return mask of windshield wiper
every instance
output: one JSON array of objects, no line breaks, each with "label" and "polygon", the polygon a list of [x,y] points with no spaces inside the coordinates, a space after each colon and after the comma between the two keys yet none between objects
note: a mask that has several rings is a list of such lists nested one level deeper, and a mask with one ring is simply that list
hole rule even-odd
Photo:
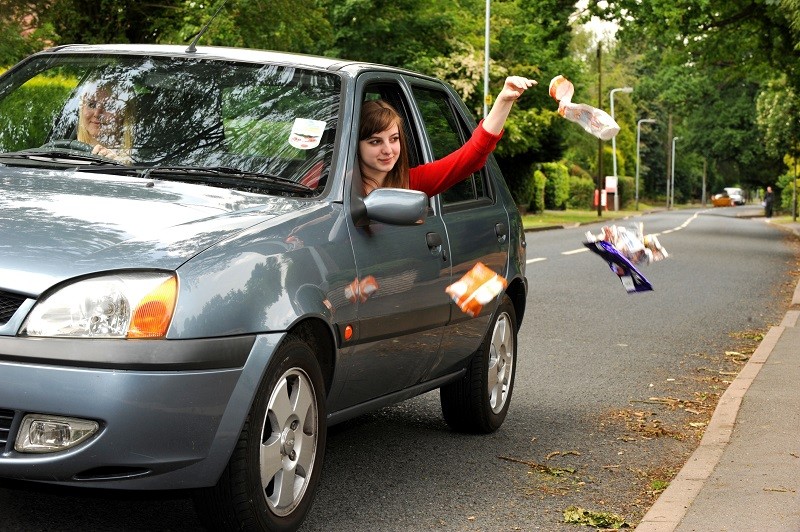
[{"label": "windshield wiper", "polygon": [[55,163],[61,165],[73,166],[76,164],[84,165],[117,166],[125,166],[123,163],[97,155],[66,149],[57,149],[48,148],[44,149],[35,149],[13,152],[0,153],[0,160],[33,161],[40,163]]},{"label": "windshield wiper", "polygon": [[261,189],[276,190],[304,195],[312,195],[315,190],[307,186],[276,175],[258,172],[248,171],[226,166],[199,166],[185,165],[155,166],[135,165],[133,166],[122,166],[111,168],[89,167],[81,167],[76,170],[83,172],[103,172],[133,174],[139,175],[144,178],[149,178],[198,183],[227,188],[234,188],[244,190]]}]

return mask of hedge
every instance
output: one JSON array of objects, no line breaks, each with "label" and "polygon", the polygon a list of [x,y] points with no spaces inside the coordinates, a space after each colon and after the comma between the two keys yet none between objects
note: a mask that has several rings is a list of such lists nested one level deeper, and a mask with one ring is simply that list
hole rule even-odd
[{"label": "hedge", "polygon": [[53,126],[56,115],[61,112],[63,103],[77,84],[77,79],[58,76],[40,76],[30,80],[0,101],[0,151],[11,151],[38,146],[44,143]]},{"label": "hedge", "polygon": [[570,182],[568,170],[564,164],[552,162],[540,164],[540,168],[546,177],[546,182],[544,194],[545,208],[555,210],[565,210],[570,196]]}]

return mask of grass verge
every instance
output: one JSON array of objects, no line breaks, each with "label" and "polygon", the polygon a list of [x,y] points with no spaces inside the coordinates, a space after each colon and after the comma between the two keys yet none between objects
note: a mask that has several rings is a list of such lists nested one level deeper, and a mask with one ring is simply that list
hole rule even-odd
[{"label": "grass verge", "polygon": [[531,213],[523,215],[523,226],[525,230],[530,230],[558,226],[573,226],[591,223],[622,219],[633,216],[640,215],[652,210],[650,206],[640,203],[639,210],[603,211],[599,217],[596,210],[575,210],[553,211],[548,210],[540,213]]}]

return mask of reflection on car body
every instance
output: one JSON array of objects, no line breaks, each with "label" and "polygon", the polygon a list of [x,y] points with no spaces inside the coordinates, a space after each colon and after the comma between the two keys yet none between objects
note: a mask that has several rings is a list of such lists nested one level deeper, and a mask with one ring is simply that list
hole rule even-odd
[{"label": "reflection on car body", "polygon": [[[0,76],[0,208],[4,221],[0,267],[0,476],[81,486],[133,489],[193,488],[210,528],[237,529],[246,521],[262,529],[297,529],[309,510],[322,468],[327,426],[439,387],[445,420],[457,431],[492,432],[504,421],[511,400],[516,362],[516,334],[524,315],[526,294],[524,236],[520,216],[494,160],[458,186],[430,199],[417,191],[381,189],[364,202],[358,182],[356,120],[363,99],[379,96],[405,112],[414,164],[467,139],[475,123],[452,89],[435,79],[387,67],[315,57],[221,48],[123,45],[63,46],[34,55]],[[79,103],[86,84],[99,81],[124,95],[127,142],[124,161],[104,154],[77,137]],[[507,289],[473,318],[461,312],[444,289],[480,262],[507,280]],[[11,120],[20,104],[30,110],[26,121]]]}]

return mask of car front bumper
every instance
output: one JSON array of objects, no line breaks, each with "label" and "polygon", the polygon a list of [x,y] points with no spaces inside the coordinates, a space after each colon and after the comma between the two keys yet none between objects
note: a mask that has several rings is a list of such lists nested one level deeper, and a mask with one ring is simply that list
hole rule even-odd
[{"label": "car front bumper", "polygon": [[[235,445],[263,372],[283,333],[202,340],[129,341],[121,340],[83,340],[0,338],[0,477],[85,486],[127,489],[173,489],[212,486],[223,470]],[[17,452],[13,446],[22,418],[29,413],[95,420],[101,426],[95,435],[73,448],[53,453],[35,454]],[[78,360],[76,355],[82,350],[89,363]]]}]

